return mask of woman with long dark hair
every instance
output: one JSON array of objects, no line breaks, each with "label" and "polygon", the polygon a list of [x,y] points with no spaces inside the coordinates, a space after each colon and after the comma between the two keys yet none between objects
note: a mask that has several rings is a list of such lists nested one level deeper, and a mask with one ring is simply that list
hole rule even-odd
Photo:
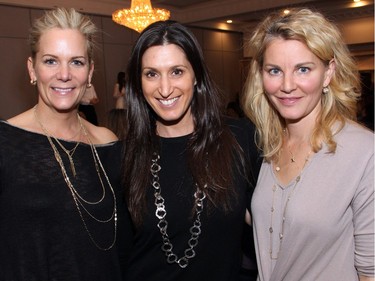
[{"label": "woman with long dark hair", "polygon": [[128,105],[123,178],[126,190],[129,209],[136,228],[135,240],[126,280],[226,280],[238,280],[241,263],[241,243],[247,203],[257,172],[258,154],[254,143],[252,126],[246,120],[226,120],[221,113],[221,103],[220,92],[210,76],[200,47],[194,35],[184,25],[171,21],[153,23],[143,31],[135,44],[128,64],[126,89]]}]

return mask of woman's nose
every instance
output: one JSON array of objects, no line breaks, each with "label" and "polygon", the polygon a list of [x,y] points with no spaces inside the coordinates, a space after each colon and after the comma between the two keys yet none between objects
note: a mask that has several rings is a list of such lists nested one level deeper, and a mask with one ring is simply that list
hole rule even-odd
[{"label": "woman's nose", "polygon": [[160,81],[159,91],[160,95],[164,98],[166,98],[173,92],[172,87],[173,89],[171,81],[167,78],[169,77],[162,77]]},{"label": "woman's nose", "polygon": [[64,82],[67,81],[71,79],[71,74],[70,70],[69,65],[61,64],[58,71],[57,75],[57,79],[64,81]]},{"label": "woman's nose", "polygon": [[282,89],[283,92],[288,93],[292,92],[295,89],[296,85],[294,79],[294,77],[292,73],[291,74],[285,73],[283,78]]}]

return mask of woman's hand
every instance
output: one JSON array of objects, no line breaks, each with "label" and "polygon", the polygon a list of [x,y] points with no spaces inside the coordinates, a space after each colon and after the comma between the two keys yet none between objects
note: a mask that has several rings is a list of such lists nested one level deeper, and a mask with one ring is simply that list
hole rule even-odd
[{"label": "woman's hand", "polygon": [[359,275],[359,280],[362,281],[375,281],[375,278],[374,277],[370,277],[361,275]]}]

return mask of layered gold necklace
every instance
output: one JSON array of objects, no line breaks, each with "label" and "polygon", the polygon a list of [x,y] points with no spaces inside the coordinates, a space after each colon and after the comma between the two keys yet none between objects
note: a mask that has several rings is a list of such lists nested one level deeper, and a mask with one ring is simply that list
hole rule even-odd
[{"label": "layered gold necklace", "polygon": [[[115,244],[117,236],[117,210],[116,195],[98,155],[97,151],[90,138],[80,118],[79,114],[77,114],[80,130],[84,135],[90,146],[96,171],[102,188],[102,194],[99,200],[91,201],[84,199],[75,188],[68,175],[63,161],[59,151],[52,140],[52,137],[55,141],[66,154],[69,161],[71,170],[74,177],[77,175],[73,159],[73,155],[79,145],[79,141],[71,150],[66,149],[58,139],[49,133],[40,120],[37,114],[37,105],[34,108],[34,115],[37,122],[46,136],[54,153],[55,158],[59,165],[65,181],[70,191],[84,227],[90,239],[97,248],[104,251],[111,249]],[[88,227],[87,223],[83,215],[83,211],[91,218],[100,223],[109,223],[113,220],[114,233],[112,242],[108,246],[104,247],[97,243]],[[101,174],[101,172],[104,176],[108,186],[112,194],[113,200],[113,211],[108,219],[100,219],[97,217],[85,207],[85,204],[90,205],[97,205],[101,203],[106,196],[106,189]]]}]

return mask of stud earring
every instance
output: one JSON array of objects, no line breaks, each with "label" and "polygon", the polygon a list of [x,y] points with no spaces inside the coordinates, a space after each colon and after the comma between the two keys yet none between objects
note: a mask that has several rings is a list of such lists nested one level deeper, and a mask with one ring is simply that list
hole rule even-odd
[{"label": "stud earring", "polygon": [[327,95],[329,93],[329,89],[326,85],[325,88],[324,86],[322,91],[324,95]]},{"label": "stud earring", "polygon": [[31,85],[36,85],[37,80],[35,79],[31,79],[30,82]]},{"label": "stud earring", "polygon": [[92,86],[92,85],[90,81],[87,85],[87,88],[91,88]]}]

